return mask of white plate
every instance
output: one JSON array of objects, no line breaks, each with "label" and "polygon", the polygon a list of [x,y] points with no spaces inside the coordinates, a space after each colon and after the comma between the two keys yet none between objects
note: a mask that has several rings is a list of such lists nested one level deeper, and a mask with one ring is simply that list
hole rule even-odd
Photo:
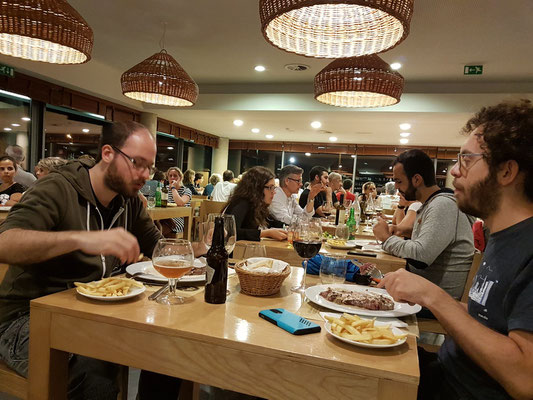
[{"label": "white plate", "polygon": [[12,206],[0,206],[0,211],[10,211],[11,207]]},{"label": "white plate", "polygon": [[[143,274],[135,277],[137,278],[144,279],[156,282],[160,282],[164,283],[168,282],[168,278],[165,277],[157,272],[153,266],[152,261],[146,261],[133,264],[126,267],[126,272],[131,275],[132,275],[138,272],[143,272]],[[186,275],[181,278],[179,282],[200,282],[205,281],[206,277],[204,273],[200,275]],[[207,265],[201,259],[195,259],[194,266],[199,268]]]},{"label": "white plate", "polygon": [[[390,344],[376,344],[364,343],[344,338],[334,333],[331,329],[331,324],[328,320],[325,324],[325,328],[328,333],[334,337],[339,340],[356,346],[368,348],[389,348],[399,346],[406,342],[406,337],[403,338],[394,343]],[[401,335],[406,333],[397,328],[391,327],[392,331],[394,335]],[[374,325],[378,327],[387,325],[387,323],[375,321]]]},{"label": "white plate", "polygon": [[345,245],[333,245],[326,241],[326,245],[334,249],[352,249],[356,247],[356,243],[355,243],[352,241],[347,241]]},{"label": "white plate", "polygon": [[77,289],[77,293],[85,297],[92,299],[103,301],[117,301],[126,299],[134,297],[142,293],[147,289],[144,285],[141,287],[133,287],[129,292],[129,293],[123,296],[108,297],[91,295],[80,292],[78,288]]},{"label": "white plate", "polygon": [[344,305],[331,302],[320,296],[320,293],[324,291],[329,287],[336,289],[341,289],[362,292],[372,292],[389,296],[386,290],[382,289],[352,284],[333,284],[329,285],[318,285],[307,288],[305,292],[307,298],[314,303],[332,310],[367,316],[386,317],[397,317],[415,314],[421,310],[421,306],[417,304],[413,306],[405,303],[394,302],[394,309],[385,311],[375,310],[370,310],[354,306]]}]

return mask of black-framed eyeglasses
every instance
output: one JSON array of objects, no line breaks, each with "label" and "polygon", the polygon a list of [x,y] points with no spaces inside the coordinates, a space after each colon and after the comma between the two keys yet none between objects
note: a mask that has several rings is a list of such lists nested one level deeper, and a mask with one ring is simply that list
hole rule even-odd
[{"label": "black-framed eyeglasses", "polygon": [[289,177],[286,178],[288,179],[295,182],[300,183],[298,184],[302,183],[302,179],[297,179]]},{"label": "black-framed eyeglasses", "polygon": [[134,168],[139,171],[143,171],[148,168],[149,174],[151,174],[155,173],[156,169],[154,165],[149,165],[146,163],[129,156],[126,154],[121,150],[115,146],[110,146],[116,151],[120,153],[123,156],[130,161]]},{"label": "black-framed eyeglasses", "polygon": [[270,185],[272,186],[264,186],[264,188],[270,190],[272,192],[274,192],[276,190],[276,186],[274,185]]},{"label": "black-framed eyeglasses", "polygon": [[[457,156],[457,162],[460,170],[467,171],[478,161],[486,157],[487,156],[483,153],[458,153]],[[478,158],[475,160],[473,159]]]}]

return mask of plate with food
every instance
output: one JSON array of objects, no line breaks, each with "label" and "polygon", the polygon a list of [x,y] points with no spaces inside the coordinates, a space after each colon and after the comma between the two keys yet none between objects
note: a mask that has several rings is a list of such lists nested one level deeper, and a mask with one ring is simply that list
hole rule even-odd
[{"label": "plate with food", "polygon": [[85,297],[97,300],[106,301],[118,301],[134,297],[144,292],[146,288],[142,283],[129,278],[117,277],[110,277],[100,280],[87,283],[75,282],[76,289],[79,294]]},{"label": "plate with food", "polygon": [[[157,272],[153,266],[152,261],[146,261],[128,265],[126,269],[127,274],[132,275],[139,272],[143,274],[134,276],[137,279],[153,282],[159,282],[165,284],[168,282],[168,278],[165,277]],[[188,282],[192,283],[205,281],[206,277],[206,263],[204,258],[199,258],[194,260],[194,265],[192,270],[187,274],[180,278],[180,282]]]},{"label": "plate with food", "polygon": [[326,244],[330,247],[336,249],[352,249],[356,247],[356,243],[352,242],[354,241],[339,239],[332,239],[334,238],[326,240]]},{"label": "plate with food", "polygon": [[358,316],[344,313],[342,316],[324,314],[324,318],[326,319],[325,328],[328,333],[337,339],[350,344],[362,347],[371,348],[389,348],[402,345],[406,340],[408,334],[385,322],[376,321],[375,319],[365,319]]},{"label": "plate with food", "polygon": [[315,304],[337,311],[361,315],[381,317],[398,317],[408,315],[415,314],[421,310],[421,305],[415,305],[411,306],[406,303],[395,302],[385,289],[374,288],[352,284],[336,284],[334,285],[318,285],[307,288],[305,292],[307,298]]}]

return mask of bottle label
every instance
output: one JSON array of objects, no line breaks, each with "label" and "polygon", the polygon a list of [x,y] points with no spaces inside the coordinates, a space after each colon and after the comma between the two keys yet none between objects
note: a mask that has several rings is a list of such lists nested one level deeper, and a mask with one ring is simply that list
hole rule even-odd
[{"label": "bottle label", "polygon": [[214,275],[215,271],[213,268],[208,265],[206,265],[206,285],[211,283]]}]

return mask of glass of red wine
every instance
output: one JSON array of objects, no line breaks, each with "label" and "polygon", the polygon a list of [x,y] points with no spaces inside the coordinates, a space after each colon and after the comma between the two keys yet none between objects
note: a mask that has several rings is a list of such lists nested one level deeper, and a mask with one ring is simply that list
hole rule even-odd
[{"label": "glass of red wine", "polygon": [[300,284],[291,288],[291,291],[300,293],[304,292],[306,288],[305,283],[307,266],[308,260],[318,254],[322,245],[322,230],[320,224],[321,223],[303,216],[297,221],[293,235],[293,246],[300,257],[304,258],[304,271],[303,278]]}]

